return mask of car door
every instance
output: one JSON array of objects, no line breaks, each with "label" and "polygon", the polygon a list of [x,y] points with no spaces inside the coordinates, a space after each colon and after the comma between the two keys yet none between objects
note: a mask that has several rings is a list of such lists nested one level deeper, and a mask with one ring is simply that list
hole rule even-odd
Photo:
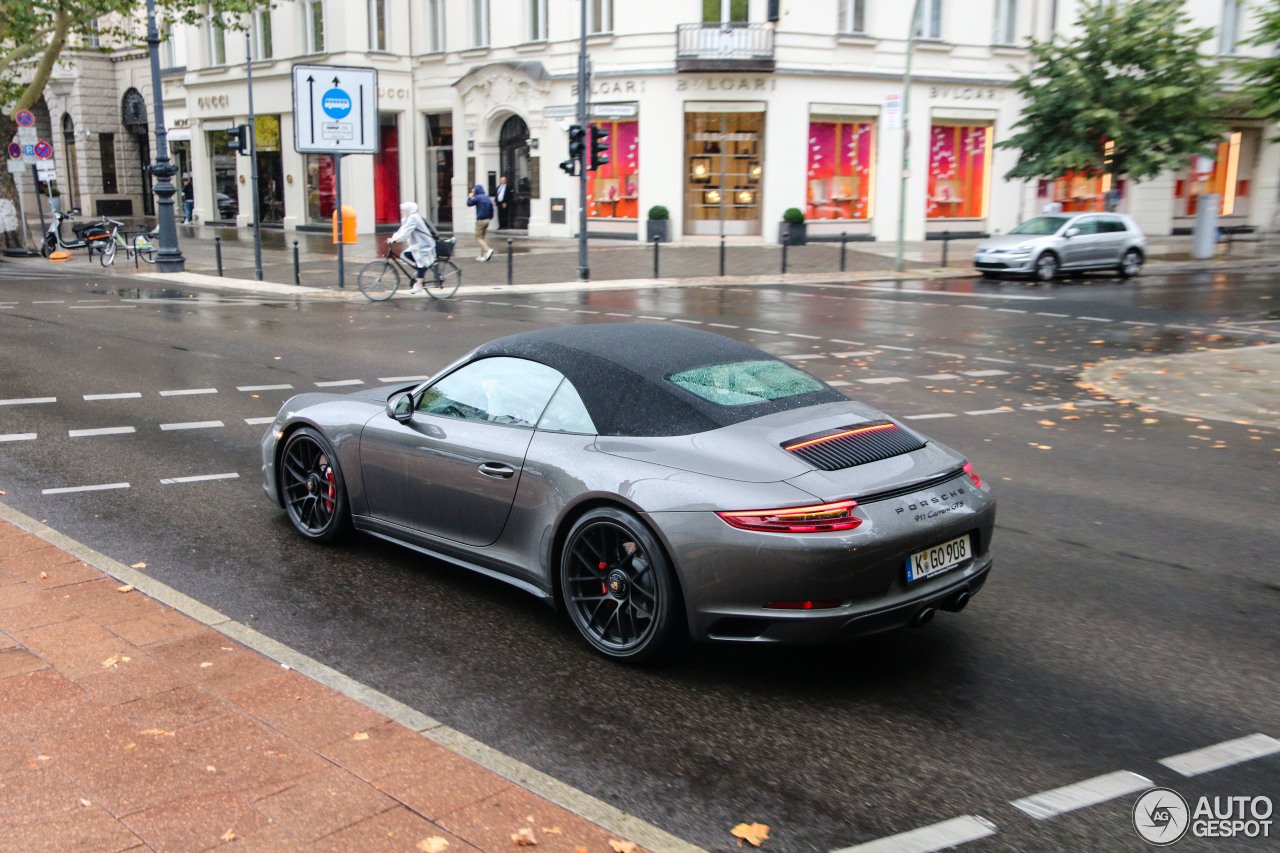
[{"label": "car door", "polygon": [[563,377],[557,370],[525,359],[494,357],[468,363],[415,394],[412,416],[403,422],[387,415],[373,418],[361,433],[361,465],[370,514],[377,519],[471,546],[491,545],[500,536],[508,518],[534,428]]},{"label": "car door", "polygon": [[1095,261],[1097,265],[1110,267],[1117,266],[1129,235],[1126,224],[1123,220],[1116,216],[1100,217],[1099,230]]},{"label": "car door", "polygon": [[1096,242],[1098,238],[1099,218],[1094,216],[1086,216],[1075,220],[1066,231],[1076,233],[1066,239],[1063,246],[1063,268],[1069,268],[1092,265],[1097,249]]}]

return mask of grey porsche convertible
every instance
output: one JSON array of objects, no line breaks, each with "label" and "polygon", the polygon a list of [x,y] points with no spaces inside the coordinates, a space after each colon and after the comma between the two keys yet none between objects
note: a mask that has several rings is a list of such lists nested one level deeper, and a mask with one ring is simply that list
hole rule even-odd
[{"label": "grey porsche convertible", "polygon": [[286,401],[261,444],[265,490],[304,538],[325,543],[352,528],[514,585],[562,609],[591,647],[616,660],[648,660],[678,637],[741,643],[822,643],[930,621],[938,610],[961,611],[989,574],[996,499],[965,457],[769,354],[724,336],[682,327],[641,324],[589,324],[522,333],[485,343],[422,384],[345,393],[305,393]]}]

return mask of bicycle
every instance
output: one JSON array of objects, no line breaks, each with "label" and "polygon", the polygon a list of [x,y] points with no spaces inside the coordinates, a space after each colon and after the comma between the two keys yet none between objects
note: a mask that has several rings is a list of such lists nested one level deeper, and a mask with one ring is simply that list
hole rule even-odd
[{"label": "bicycle", "polygon": [[[358,273],[358,285],[361,292],[371,301],[386,301],[399,289],[402,272],[410,281],[416,277],[416,267],[411,267],[401,255],[396,254],[393,247],[389,247],[384,258],[369,262]],[[461,270],[451,259],[454,239],[436,241],[436,261],[426,268],[430,274],[421,281],[426,291],[434,299],[447,299],[455,294],[461,282]]]},{"label": "bicycle", "polygon": [[100,249],[100,263],[104,268],[113,264],[118,249],[123,248],[128,259],[135,260],[135,267],[138,260],[151,264],[155,264],[154,238],[158,235],[158,228],[148,232],[137,232],[128,243],[120,232],[122,224],[113,220],[106,220],[110,225],[109,238]]}]

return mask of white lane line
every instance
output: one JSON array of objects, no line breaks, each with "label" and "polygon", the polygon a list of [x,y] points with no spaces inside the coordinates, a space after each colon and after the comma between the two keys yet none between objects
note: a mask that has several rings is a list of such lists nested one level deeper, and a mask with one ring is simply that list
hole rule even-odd
[{"label": "white lane line", "polygon": [[881,349],[910,352],[915,352],[914,348],[879,344],[875,346]]},{"label": "white lane line", "polygon": [[1156,326],[1159,324],[1153,322],[1131,321],[1122,321],[1122,324],[1128,325],[1150,327]]},{"label": "white lane line", "polygon": [[64,304],[66,300],[34,300],[31,304]]},{"label": "white lane line", "polygon": [[571,309],[561,307],[551,306],[540,306],[545,310],[559,312],[567,312]]},{"label": "white lane line", "polygon": [[1153,787],[1151,780],[1130,771],[1119,771],[1040,793],[1011,802],[1012,805],[1036,820],[1043,820],[1071,811],[1105,802],[1115,798]]},{"label": "white lane line", "polygon": [[34,440],[37,438],[37,433],[17,433],[13,434],[8,434],[0,435],[0,442],[8,442]]},{"label": "white lane line", "polygon": [[431,377],[428,375],[409,375],[405,376],[380,377],[376,380],[381,383],[394,384],[404,382],[414,382],[425,381]]},{"label": "white lane line", "polygon": [[637,319],[645,320],[658,321],[666,321],[668,318],[664,316],[644,315],[638,315]]},{"label": "white lane line", "polygon": [[492,300],[487,303],[493,305],[508,307],[512,304],[510,303],[498,301],[492,301]]},{"label": "white lane line", "polygon": [[812,340],[822,340],[819,336],[797,333],[785,333],[790,337]]},{"label": "white lane line", "polygon": [[854,346],[868,346],[869,344],[862,342],[839,339],[829,339],[832,343],[844,344]]},{"label": "white lane line", "polygon": [[585,314],[592,315],[596,315],[602,312],[592,310],[582,309],[574,309],[573,313]]},{"label": "white lane line", "polygon": [[18,405],[33,404],[56,403],[57,397],[43,397],[41,398],[17,398],[0,400],[0,405]]},{"label": "white lane line", "polygon": [[1076,407],[1087,407],[1110,406],[1115,405],[1115,401],[1105,400],[1097,400],[1089,399],[1075,402]]},{"label": "white lane line", "polygon": [[1077,319],[1098,322],[1110,323],[1115,322],[1112,318],[1104,318],[1088,316],[1077,316],[1076,320]]},{"label": "white lane line", "polygon": [[43,489],[41,493],[45,495],[62,494],[81,492],[121,489],[126,489],[130,488],[130,484],[126,482],[124,483],[116,483],[84,486]]},{"label": "white lane line", "polygon": [[986,357],[978,356],[975,360],[994,363],[1013,364],[1017,364],[1017,362],[1013,360],[991,357]]},{"label": "white lane line", "polygon": [[463,302],[477,304],[485,304],[484,300],[472,299],[462,299],[461,301]]},{"label": "white lane line", "polygon": [[169,431],[199,429],[218,428],[226,426],[223,422],[219,420],[214,421],[190,422],[160,424],[161,431]]},{"label": "white lane line", "polygon": [[969,309],[980,310],[991,310],[989,306],[976,305],[972,305],[965,304],[957,307]]},{"label": "white lane line", "polygon": [[1202,327],[1183,325],[1167,324],[1166,328],[1172,329],[1194,331],[1204,331],[1206,330]]},{"label": "white lane line", "polygon": [[690,319],[680,318],[673,318],[672,322],[679,323],[699,325],[702,325],[702,321]]},{"label": "white lane line", "polygon": [[966,411],[965,415],[978,416],[1008,413],[1014,411],[1012,408],[1002,408],[983,410]]},{"label": "white lane line", "polygon": [[962,371],[963,375],[971,377],[990,377],[1002,375],[1009,375],[1008,371],[996,369],[985,369],[987,370]]},{"label": "white lane line", "polygon": [[77,299],[76,302],[79,303],[105,303],[110,301],[105,299]]},{"label": "white lane line", "polygon": [[899,377],[878,377],[880,378],[861,379],[857,381],[866,384],[887,384],[907,382],[910,381],[908,379]]},{"label": "white lane line", "polygon": [[945,418],[952,418],[957,416],[952,413],[937,413],[935,414],[929,414],[910,416],[905,416],[905,420],[921,420]]},{"label": "white lane line", "polygon": [[291,384],[277,384],[273,385],[259,385],[237,386],[237,390],[243,392],[271,391],[278,390],[292,390],[294,386]]},{"label": "white lane line", "polygon": [[832,853],[933,853],[995,834],[998,829],[995,824],[980,816],[965,816],[838,850]]},{"label": "white lane line", "polygon": [[755,328],[748,327],[746,330],[752,332],[774,335],[781,334],[780,331]]},{"label": "white lane line", "polygon": [[631,317],[631,314],[610,312],[606,312],[606,316],[629,318]]},{"label": "white lane line", "polygon": [[1011,313],[1026,314],[1030,311],[1023,309],[997,308],[993,310],[995,310],[998,312]]},{"label": "white lane line", "polygon": [[163,485],[233,479],[239,479],[239,473],[223,473],[219,474],[200,475],[161,479],[159,483]]},{"label": "white lane line", "polygon": [[1280,753],[1280,741],[1265,734],[1258,733],[1162,759],[1158,762],[1186,777],[1194,776],[1273,754]]},{"label": "white lane line", "polygon": [[1073,369],[1066,367],[1038,363],[1027,363],[1028,368],[1029,367],[1059,371]]},{"label": "white lane line", "polygon": [[1069,317],[1070,315],[1061,313],[1045,312],[1036,312],[1036,316],[1044,316],[1062,318]]},{"label": "white lane line", "polygon": [[245,423],[249,425],[259,425],[272,423],[275,419],[275,417],[255,417],[251,418],[245,418]]},{"label": "white lane line", "polygon": [[852,351],[836,353],[832,353],[833,356],[839,358],[851,358],[871,356],[877,354],[873,351],[864,350],[860,351]]},{"label": "white lane line", "polygon": [[733,329],[739,329],[740,326],[730,324],[718,323],[709,323],[708,325],[712,327],[720,328]]},{"label": "white lane line", "polygon": [[824,354],[792,354],[788,355],[782,355],[780,358],[794,360],[803,360],[824,359],[828,356]]},{"label": "white lane line", "polygon": [[218,393],[216,388],[201,388],[195,389],[162,390],[158,392],[161,397],[215,394]]},{"label": "white lane line", "polygon": [[925,375],[919,376],[920,379],[937,381],[958,380],[959,378],[958,374],[946,373],[939,373],[941,374]]},{"label": "white lane line", "polygon": [[127,399],[141,398],[141,392],[123,392],[121,393],[93,394],[87,394],[83,395],[83,400],[88,401]]},{"label": "white lane line", "polygon": [[71,310],[129,309],[139,307],[135,304],[103,305],[74,305],[70,306]]},{"label": "white lane line", "polygon": [[340,380],[317,382],[314,383],[316,387],[337,387],[346,386],[363,385],[365,381],[358,379],[350,379],[346,380]]},{"label": "white lane line", "polygon": [[132,426],[121,426],[119,427],[114,427],[87,429],[69,430],[68,434],[70,438],[126,434],[131,434],[136,432],[136,428]]},{"label": "white lane line", "polygon": [[853,383],[843,380],[830,380],[825,383],[832,387],[846,387],[851,385]]},{"label": "white lane line", "polygon": [[923,351],[927,354],[960,359],[967,358],[964,355],[946,352],[936,351]]}]

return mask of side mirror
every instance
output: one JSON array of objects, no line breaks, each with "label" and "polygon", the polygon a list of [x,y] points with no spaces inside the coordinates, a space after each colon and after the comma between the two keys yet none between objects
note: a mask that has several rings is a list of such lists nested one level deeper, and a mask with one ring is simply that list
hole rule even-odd
[{"label": "side mirror", "polygon": [[406,423],[412,419],[413,411],[413,396],[408,392],[396,395],[387,402],[386,412],[389,417],[401,423]]},{"label": "side mirror", "polygon": [[1066,230],[1063,237],[1070,238],[1080,235],[1080,228],[1073,227]]}]

